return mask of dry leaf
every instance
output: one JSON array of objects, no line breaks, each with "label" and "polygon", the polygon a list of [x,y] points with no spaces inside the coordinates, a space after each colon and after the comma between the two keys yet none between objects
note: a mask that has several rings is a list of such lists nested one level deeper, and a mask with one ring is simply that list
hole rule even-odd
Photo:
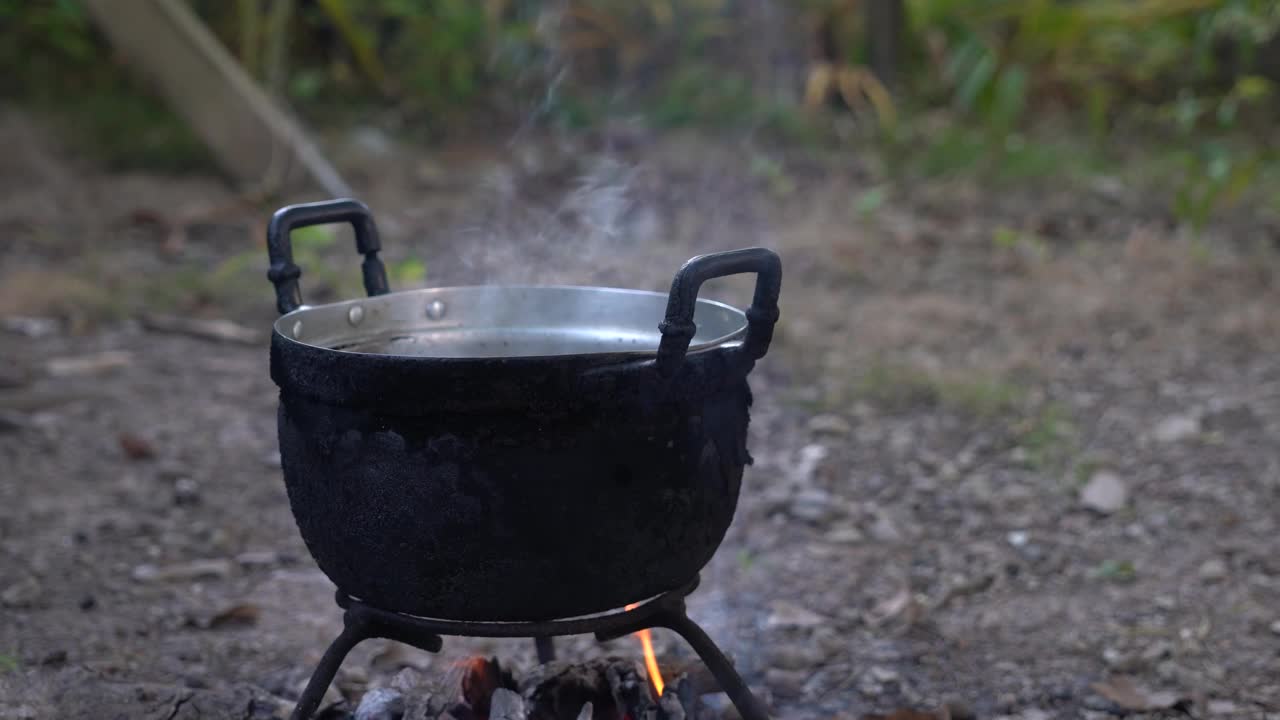
[{"label": "dry leaf", "polygon": [[876,604],[870,612],[868,619],[873,626],[884,624],[899,618],[909,625],[917,623],[923,616],[924,610],[909,588],[904,587],[900,591]]},{"label": "dry leaf", "polygon": [[119,445],[124,453],[129,459],[136,460],[143,460],[155,457],[155,449],[148,441],[141,437],[132,433],[126,432],[122,432],[118,438]]},{"label": "dry leaf", "polygon": [[208,628],[215,629],[233,627],[248,627],[256,624],[261,614],[261,608],[251,603],[243,603],[232,606],[218,613],[211,618],[208,624]]},{"label": "dry leaf", "polygon": [[1105,681],[1092,684],[1092,688],[1100,695],[1124,709],[1137,712],[1153,711],[1172,708],[1183,703],[1186,699],[1176,693],[1165,691],[1151,691],[1135,684],[1132,678],[1125,676],[1114,676]]}]

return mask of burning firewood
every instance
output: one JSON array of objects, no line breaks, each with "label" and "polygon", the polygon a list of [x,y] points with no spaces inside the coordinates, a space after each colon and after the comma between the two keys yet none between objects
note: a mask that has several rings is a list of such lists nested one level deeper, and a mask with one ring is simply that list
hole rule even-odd
[{"label": "burning firewood", "polygon": [[683,673],[670,682],[661,696],[656,695],[643,667],[628,659],[609,657],[576,664],[557,662],[540,665],[518,679],[495,660],[477,657],[464,663],[460,683],[462,700],[439,717],[450,720],[518,720],[558,720],[684,720],[698,717],[698,697],[692,682]]}]

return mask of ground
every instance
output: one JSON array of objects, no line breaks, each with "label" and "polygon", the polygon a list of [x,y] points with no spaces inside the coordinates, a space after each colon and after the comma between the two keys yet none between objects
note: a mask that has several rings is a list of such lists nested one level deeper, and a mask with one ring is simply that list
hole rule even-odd
[{"label": "ground", "polygon": [[[433,149],[406,148],[372,130],[338,138],[334,153],[379,217],[398,286],[514,282],[566,282],[660,289],[690,254],[757,244],[776,248],[784,259],[783,317],[771,353],[756,367],[749,468],[733,528],[689,604],[781,718],[852,717],[904,708],[966,707],[979,717],[1068,718],[1118,715],[1280,718],[1280,389],[1277,224],[1261,214],[1238,208],[1195,236],[1176,224],[1157,198],[1116,181],[995,183],[975,178],[887,183],[869,155],[783,151],[741,139],[625,130],[564,139],[529,136]],[[65,153],[34,119],[10,113],[2,126],[11,155],[0,168],[0,468],[0,718],[264,718],[288,705],[341,621],[327,579],[314,567],[293,526],[280,476],[265,341],[271,305],[260,240],[264,209],[241,206],[218,178],[106,173]],[[456,659],[485,652],[528,667],[532,642],[449,640],[439,658],[370,641],[349,658],[337,686],[350,703],[406,665],[425,673],[456,673]],[[312,302],[351,293],[356,262],[345,241],[303,253],[303,291]],[[144,312],[230,319],[261,334],[248,342],[221,342],[154,331]],[[586,639],[560,643],[565,656],[639,652],[631,637],[602,646]],[[704,292],[742,303],[749,281],[710,284]],[[689,653],[674,636],[658,631],[658,649],[669,665]]]}]

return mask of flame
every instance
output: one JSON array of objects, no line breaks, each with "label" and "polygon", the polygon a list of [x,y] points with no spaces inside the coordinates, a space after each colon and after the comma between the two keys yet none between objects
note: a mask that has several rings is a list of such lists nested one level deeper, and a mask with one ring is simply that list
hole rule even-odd
[{"label": "flame", "polygon": [[[665,684],[658,665],[653,647],[651,629],[644,629],[634,633],[639,639],[642,646],[648,677],[658,696],[663,694]],[[626,606],[625,610],[629,611],[639,606],[638,602]]]}]

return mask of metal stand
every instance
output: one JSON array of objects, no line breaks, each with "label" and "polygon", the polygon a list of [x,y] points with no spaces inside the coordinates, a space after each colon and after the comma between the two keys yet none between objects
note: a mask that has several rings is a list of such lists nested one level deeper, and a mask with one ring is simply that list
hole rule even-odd
[{"label": "metal stand", "polygon": [[428,652],[437,652],[444,646],[440,635],[505,638],[532,637],[537,641],[540,661],[554,656],[552,636],[593,634],[601,641],[615,639],[647,628],[662,627],[675,631],[685,639],[711,672],[738,710],[742,720],[769,720],[767,708],[753,695],[731,663],[704,631],[687,616],[684,599],[699,584],[696,578],[688,585],[644,602],[632,610],[582,618],[539,622],[488,622],[458,621],[416,617],[373,608],[338,592],[336,601],[344,610],[344,630],[332,643],[323,655],[291,716],[291,720],[308,720],[315,712],[346,655],[359,643],[369,638],[384,638],[406,643]]}]

